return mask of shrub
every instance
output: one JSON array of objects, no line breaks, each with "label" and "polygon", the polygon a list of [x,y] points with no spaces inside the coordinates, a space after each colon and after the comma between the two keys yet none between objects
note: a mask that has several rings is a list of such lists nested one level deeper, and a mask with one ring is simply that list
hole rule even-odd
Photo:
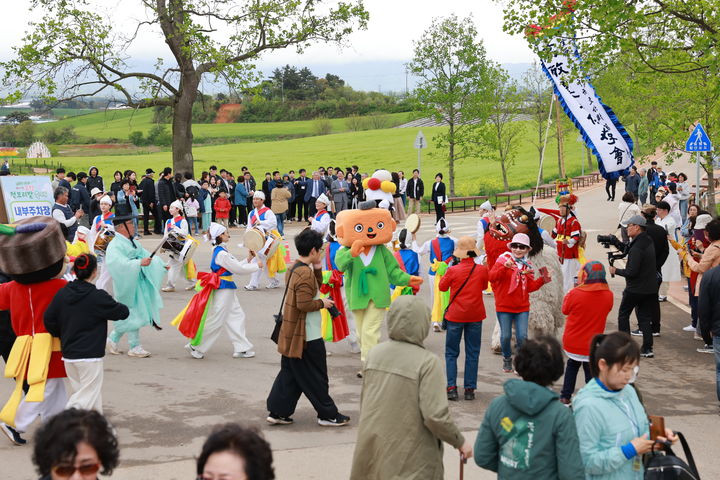
[{"label": "shrub", "polygon": [[365,118],[370,129],[382,129],[386,128],[389,123],[389,120],[387,116],[379,114],[371,114]]},{"label": "shrub", "polygon": [[318,117],[313,123],[313,133],[316,135],[326,135],[332,133],[332,124],[327,118],[323,117]]},{"label": "shrub", "polygon": [[156,124],[158,125],[153,126],[148,135],[147,139],[149,144],[160,146],[170,146],[172,143],[172,134],[168,132],[166,126],[161,124]]},{"label": "shrub", "polygon": [[359,131],[364,129],[365,123],[362,117],[356,115],[352,115],[346,119],[345,123],[347,128],[352,131]]},{"label": "shrub", "polygon": [[142,131],[134,131],[129,134],[129,140],[133,145],[138,146],[142,146],[146,145],[146,141],[144,137],[144,135]]}]

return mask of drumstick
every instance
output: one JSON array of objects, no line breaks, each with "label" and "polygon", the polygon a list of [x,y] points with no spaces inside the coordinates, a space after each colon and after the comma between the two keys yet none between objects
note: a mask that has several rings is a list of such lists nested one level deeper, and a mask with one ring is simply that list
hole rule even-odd
[{"label": "drumstick", "polygon": [[151,258],[151,260],[160,249],[162,246],[164,242],[162,241],[161,241],[152,252],[149,258]]}]

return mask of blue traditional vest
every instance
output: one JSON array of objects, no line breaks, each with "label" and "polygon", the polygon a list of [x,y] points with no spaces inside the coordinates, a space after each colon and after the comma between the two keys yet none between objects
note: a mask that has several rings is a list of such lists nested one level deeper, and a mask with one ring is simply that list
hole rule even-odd
[{"label": "blue traditional vest", "polygon": [[[323,270],[338,270],[335,260],[337,252],[341,246],[338,241],[332,241],[327,244],[326,254],[323,259]],[[327,264],[329,260],[330,265]]]},{"label": "blue traditional vest", "polygon": [[[214,246],[214,248],[210,265],[211,271],[215,273],[224,268],[216,263],[216,258],[219,252],[224,251],[228,252],[226,248],[220,245]],[[238,289],[234,281],[230,272],[228,272],[222,276],[218,289]]]},{"label": "blue traditional vest", "polygon": [[93,228],[95,232],[99,232],[103,223],[107,225],[112,225],[112,220],[115,216],[113,213],[109,212],[106,214],[102,214],[96,216],[93,222]]},{"label": "blue traditional vest", "polygon": [[419,258],[418,254],[414,251],[408,248],[399,250],[400,255],[402,259],[406,269],[406,273],[415,276],[419,275],[419,266],[420,268]]},{"label": "blue traditional vest", "polygon": [[169,218],[166,222],[166,230],[167,232],[171,231],[173,226],[177,227],[178,229],[181,228],[182,220],[185,219],[181,216],[177,216],[177,217],[170,219]]},{"label": "blue traditional vest", "polygon": [[258,211],[257,209],[253,209],[250,213],[249,217],[250,225],[253,226],[261,221],[265,221],[266,213],[271,209],[267,207],[263,207]]},{"label": "blue traditional vest", "polygon": [[[450,238],[444,237],[437,237],[431,241],[430,250],[430,264],[432,265],[435,259],[442,261],[446,261],[451,258],[455,247],[454,241]],[[437,250],[436,246],[439,242],[440,258],[438,258]],[[428,274],[434,277],[435,272],[429,269]]]}]

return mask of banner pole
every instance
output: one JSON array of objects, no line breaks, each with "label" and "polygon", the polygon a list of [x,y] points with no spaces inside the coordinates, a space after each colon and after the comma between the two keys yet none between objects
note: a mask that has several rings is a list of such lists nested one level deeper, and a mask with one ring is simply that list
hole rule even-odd
[{"label": "banner pole", "polygon": [[533,204],[539,186],[544,163],[544,156],[546,148],[549,131],[551,120],[552,111],[555,98],[555,95],[551,95],[551,99],[546,126],[545,139],[544,137],[543,147],[541,151],[540,162],[536,184],[535,190],[533,194]]}]

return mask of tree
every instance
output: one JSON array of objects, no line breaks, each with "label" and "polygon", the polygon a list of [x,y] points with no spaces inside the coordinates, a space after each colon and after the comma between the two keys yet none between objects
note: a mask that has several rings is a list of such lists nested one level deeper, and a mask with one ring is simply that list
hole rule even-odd
[{"label": "tree", "polygon": [[531,67],[527,70],[523,76],[523,92],[526,102],[526,109],[531,117],[536,137],[536,141],[532,141],[538,151],[539,171],[539,179],[542,184],[543,180],[543,151],[545,144],[545,137],[547,128],[549,107],[552,96],[552,91],[550,83],[546,75],[542,70],[538,62],[534,61]]},{"label": "tree", "polygon": [[[663,99],[669,98],[681,103],[677,96],[677,92],[687,92],[695,102],[684,102],[688,110],[672,112],[654,103],[652,136],[639,135],[645,152],[659,149],[672,156],[694,123],[701,121],[711,137],[720,137],[720,118],[715,114],[720,82],[716,73],[720,68],[720,17],[716,14],[720,7],[720,1],[687,2],[683,0],[649,0],[645,2],[584,2],[581,8],[575,9],[575,0],[565,0],[560,8],[553,2],[539,2],[535,0],[509,0],[505,5],[505,31],[512,33],[544,32],[544,37],[557,37],[575,40],[585,69],[591,73],[614,67],[621,77],[639,81],[640,88],[662,93]],[[713,173],[712,156],[708,154],[703,159],[702,167],[711,179]],[[709,182],[708,197],[710,208],[715,209],[713,182]],[[671,84],[677,84],[680,89],[673,90],[666,87]],[[578,62],[574,63],[573,73],[577,73]],[[686,85],[691,85],[696,89],[690,91]],[[645,128],[638,122],[639,130]],[[543,56],[549,53],[540,51]]]},{"label": "tree", "polygon": [[517,83],[511,79],[505,70],[498,68],[493,70],[490,94],[487,100],[491,111],[486,125],[474,126],[478,133],[477,142],[487,147],[487,157],[492,158],[500,162],[504,189],[509,191],[508,171],[514,162],[519,146],[518,142],[524,127],[522,123],[517,121],[517,116],[523,106],[523,96],[520,92]]},{"label": "tree", "polygon": [[472,132],[474,124],[484,124],[488,114],[484,98],[487,94],[491,62],[486,57],[486,53],[482,40],[476,40],[477,32],[471,17],[460,19],[453,15],[446,18],[435,19],[419,40],[414,42],[414,57],[407,67],[419,80],[414,94],[425,115],[433,117],[435,121],[449,126],[445,132],[435,135],[433,139],[441,153],[447,156],[450,195],[454,195],[455,162],[468,157],[476,151],[477,145],[473,143]]},{"label": "tree", "polygon": [[9,123],[19,124],[30,120],[30,117],[28,113],[23,111],[14,111],[5,116],[5,121]]},{"label": "tree", "polygon": [[[333,1],[331,5],[315,0],[137,0],[137,5],[145,7],[147,20],[136,22],[129,37],[119,29],[118,22],[100,15],[97,0],[34,0],[33,5],[44,10],[41,20],[32,23],[20,46],[15,48],[15,59],[0,64],[4,86],[21,85],[27,90],[41,90],[52,101],[97,95],[102,92],[120,95],[126,105],[136,108],[163,106],[172,108],[173,165],[176,171],[193,171],[192,140],[192,111],[202,79],[207,76],[226,81],[232,88],[240,89],[254,77],[254,62],[260,53],[294,46],[299,52],[315,41],[342,43],[356,27],[365,28],[369,17],[361,1]],[[127,65],[128,49],[138,47],[138,31],[148,28],[160,33],[172,57],[172,64],[167,66],[159,59],[153,71],[136,71]],[[128,87],[131,81],[140,82],[139,90],[135,93]],[[15,91],[11,98],[21,98],[23,91]]]},{"label": "tree", "polygon": [[28,120],[21,123],[15,127],[15,133],[16,143],[21,146],[28,146],[34,142],[35,138],[35,125],[32,121]]}]

